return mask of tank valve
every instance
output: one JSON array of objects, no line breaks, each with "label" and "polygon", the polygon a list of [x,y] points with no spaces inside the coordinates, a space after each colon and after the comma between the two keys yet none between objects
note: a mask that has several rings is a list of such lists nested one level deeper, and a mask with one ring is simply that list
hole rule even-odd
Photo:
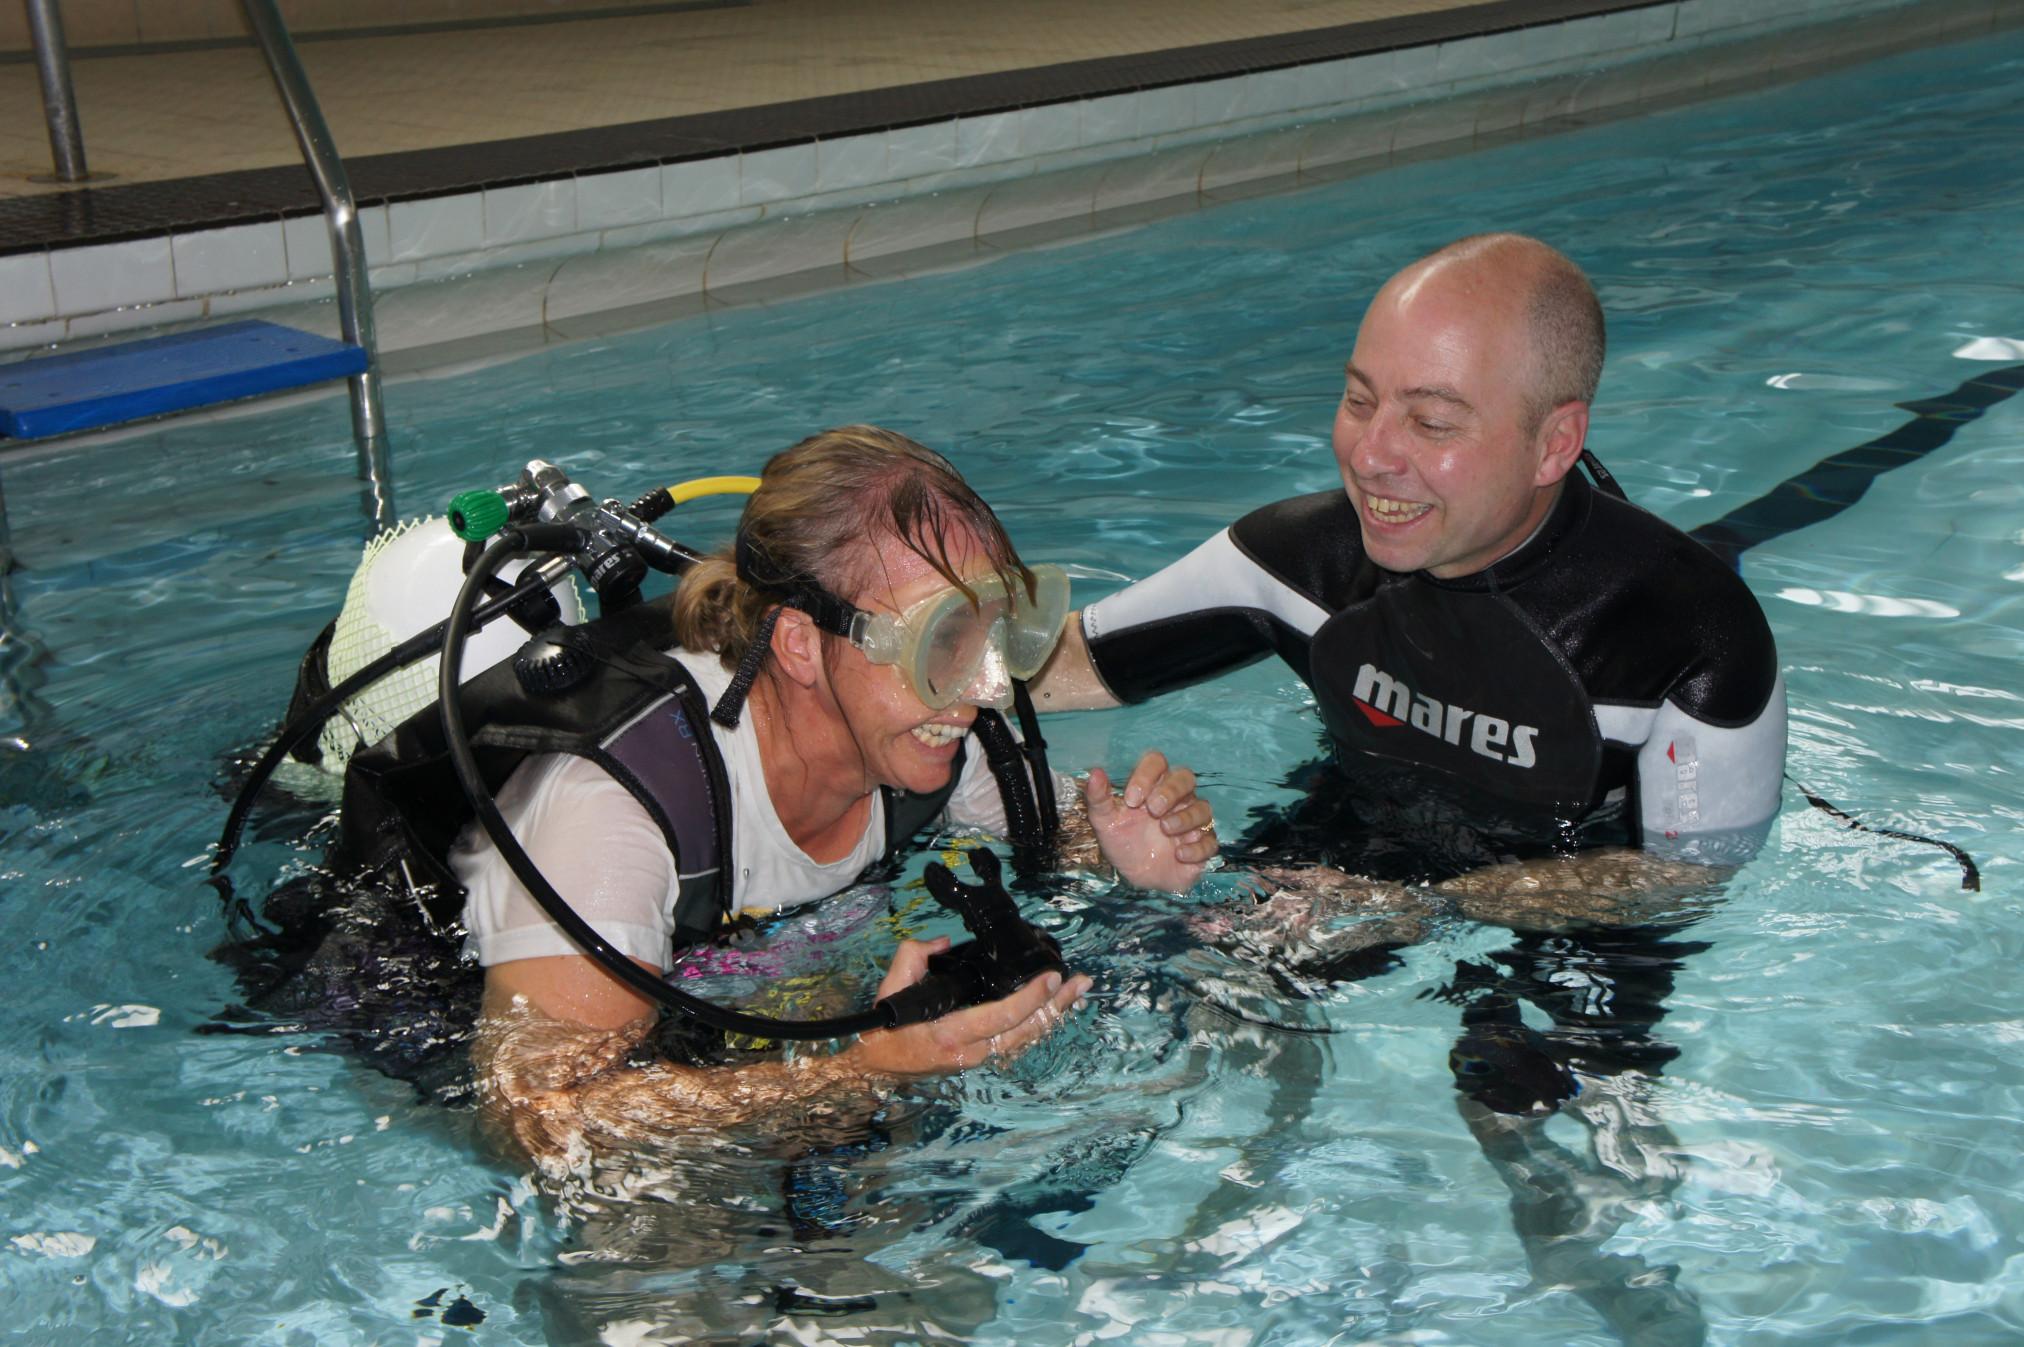
[{"label": "tank valve", "polygon": [[476,489],[460,493],[450,501],[447,511],[447,518],[452,531],[465,542],[483,542],[497,532],[507,523],[510,512],[508,504],[499,491],[486,489]]}]

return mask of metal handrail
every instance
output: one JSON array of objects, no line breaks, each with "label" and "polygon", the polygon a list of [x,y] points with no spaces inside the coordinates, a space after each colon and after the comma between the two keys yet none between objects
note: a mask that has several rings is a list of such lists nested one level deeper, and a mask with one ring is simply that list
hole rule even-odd
[{"label": "metal handrail", "polygon": [[69,67],[61,13],[55,0],[28,0],[27,12],[43,98],[56,182],[77,184],[90,178]]},{"label": "metal handrail", "polygon": [[367,368],[349,380],[353,432],[359,455],[358,474],[366,484],[364,506],[375,528],[390,527],[395,521],[390,455],[381,400],[379,364],[374,331],[371,294],[357,209],[344,167],[275,0],[242,0],[243,9],[260,45],[323,204],[331,243],[337,303],[343,338],[366,352]]}]

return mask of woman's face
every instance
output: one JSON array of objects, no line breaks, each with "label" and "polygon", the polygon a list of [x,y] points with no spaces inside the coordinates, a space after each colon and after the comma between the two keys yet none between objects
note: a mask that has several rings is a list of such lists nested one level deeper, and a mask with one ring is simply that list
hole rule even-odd
[{"label": "woman's face", "polygon": [[[939,711],[929,708],[914,692],[897,665],[874,664],[840,638],[824,638],[825,664],[840,714],[863,759],[867,780],[919,794],[939,789],[947,783],[961,742],[977,716],[977,703],[997,703],[1010,691],[1002,660],[995,651],[986,656],[978,676],[959,701]],[[949,582],[923,558],[898,541],[886,540],[873,552],[859,592],[849,597],[866,611],[897,613],[947,587]],[[949,559],[963,579],[979,578],[993,573],[992,561],[974,536],[966,533],[950,537]]]}]

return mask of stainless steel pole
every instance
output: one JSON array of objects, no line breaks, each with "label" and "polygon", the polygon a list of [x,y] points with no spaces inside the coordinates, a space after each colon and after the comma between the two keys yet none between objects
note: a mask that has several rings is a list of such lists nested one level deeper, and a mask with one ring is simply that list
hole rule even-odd
[{"label": "stainless steel pole", "polygon": [[243,9],[263,51],[324,206],[331,241],[336,295],[344,340],[366,351],[368,368],[350,380],[352,422],[359,456],[358,473],[366,485],[364,507],[375,529],[395,523],[390,455],[381,400],[380,379],[367,268],[357,210],[342,162],[275,0],[242,0]]},{"label": "stainless steel pole", "polygon": [[27,10],[42,92],[56,180],[67,183],[83,182],[89,175],[78,114],[72,85],[60,10],[56,0],[27,0]]}]

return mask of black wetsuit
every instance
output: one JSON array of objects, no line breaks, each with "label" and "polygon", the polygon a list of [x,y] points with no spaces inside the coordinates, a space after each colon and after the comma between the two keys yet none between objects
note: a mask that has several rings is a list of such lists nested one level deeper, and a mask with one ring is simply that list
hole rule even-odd
[{"label": "black wetsuit", "polygon": [[1085,610],[1084,628],[1098,675],[1121,700],[1137,701],[1278,653],[1315,692],[1342,778],[1327,789],[1329,859],[1362,872],[1422,879],[1514,855],[1608,843],[1656,846],[1707,860],[1741,860],[1777,811],[1784,746],[1784,696],[1770,629],[1752,593],[1715,555],[1651,514],[1594,489],[1574,474],[1538,532],[1508,556],[1478,574],[1447,580],[1383,570],[1364,556],[1355,506],[1339,488],[1260,508],[1167,569]]}]

